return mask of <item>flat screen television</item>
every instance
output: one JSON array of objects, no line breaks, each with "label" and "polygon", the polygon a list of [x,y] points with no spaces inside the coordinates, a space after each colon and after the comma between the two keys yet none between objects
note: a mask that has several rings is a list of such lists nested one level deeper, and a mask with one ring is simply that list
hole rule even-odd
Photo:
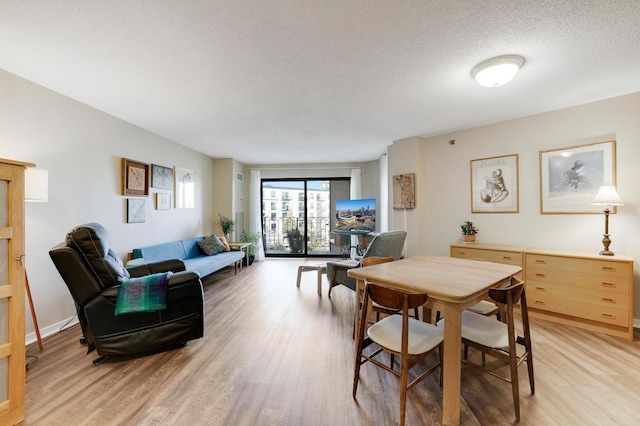
[{"label": "flat screen television", "polygon": [[369,199],[345,200],[340,200],[336,201],[336,216],[337,222],[335,228],[336,231],[360,231],[366,233],[375,231],[376,211],[376,198],[367,198]]}]

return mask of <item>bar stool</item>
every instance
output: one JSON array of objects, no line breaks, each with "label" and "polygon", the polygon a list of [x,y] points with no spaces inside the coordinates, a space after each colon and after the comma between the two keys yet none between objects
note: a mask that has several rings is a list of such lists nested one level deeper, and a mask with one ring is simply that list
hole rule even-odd
[{"label": "bar stool", "polygon": [[313,271],[317,271],[317,289],[318,295],[322,295],[322,275],[327,273],[326,264],[321,265],[301,265],[298,267],[296,287],[300,288],[301,278],[302,272]]}]

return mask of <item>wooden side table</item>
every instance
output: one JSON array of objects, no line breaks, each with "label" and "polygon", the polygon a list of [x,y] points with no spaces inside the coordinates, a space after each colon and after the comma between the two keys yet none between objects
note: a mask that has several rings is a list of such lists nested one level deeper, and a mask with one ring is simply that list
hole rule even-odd
[{"label": "wooden side table", "polygon": [[[249,258],[248,249],[251,244],[252,243],[238,242],[229,242],[229,247],[233,250],[245,251],[245,258],[247,266],[249,266]],[[242,270],[242,263],[240,269]]]}]

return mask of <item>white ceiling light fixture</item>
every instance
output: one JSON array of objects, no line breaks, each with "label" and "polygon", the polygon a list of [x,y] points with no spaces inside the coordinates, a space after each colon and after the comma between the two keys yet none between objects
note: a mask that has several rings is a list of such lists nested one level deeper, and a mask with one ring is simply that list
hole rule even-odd
[{"label": "white ceiling light fixture", "polygon": [[488,87],[497,87],[505,84],[512,80],[521,67],[524,65],[525,61],[523,57],[516,55],[504,55],[485,60],[477,65],[471,70],[471,74],[481,86]]}]

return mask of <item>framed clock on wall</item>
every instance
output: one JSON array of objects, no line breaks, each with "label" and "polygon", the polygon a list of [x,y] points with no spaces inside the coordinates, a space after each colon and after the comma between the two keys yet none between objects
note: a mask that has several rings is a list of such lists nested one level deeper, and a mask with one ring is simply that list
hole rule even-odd
[{"label": "framed clock on wall", "polygon": [[122,195],[147,196],[149,193],[149,165],[124,158],[122,160]]}]

